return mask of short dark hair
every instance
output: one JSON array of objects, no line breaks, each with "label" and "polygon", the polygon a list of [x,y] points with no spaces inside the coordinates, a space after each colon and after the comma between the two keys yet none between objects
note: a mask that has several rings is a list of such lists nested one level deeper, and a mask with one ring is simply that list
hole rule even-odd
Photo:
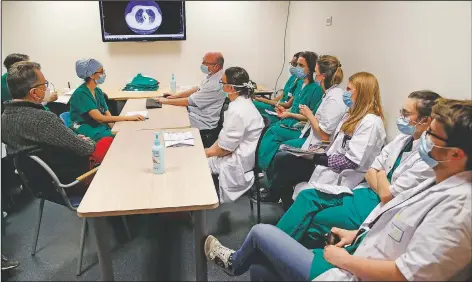
[{"label": "short dark hair", "polygon": [[472,100],[457,100],[440,98],[434,106],[432,110],[432,117],[443,125],[447,136],[447,145],[451,147],[456,147],[462,149],[467,156],[466,170],[472,170]]},{"label": "short dark hair", "polygon": [[21,61],[27,61],[29,60],[29,56],[24,54],[14,53],[9,55],[5,58],[5,59],[3,63],[5,67],[7,70],[8,71],[11,67],[14,64]]},{"label": "short dark hair", "polygon": [[435,105],[437,100],[442,97],[440,95],[432,91],[428,90],[421,90],[419,91],[415,91],[411,93],[408,97],[409,98],[417,100],[416,107],[416,109],[418,113],[420,118],[427,117],[431,116],[433,106]]},{"label": "short dark hair", "polygon": [[[225,74],[227,79],[227,83],[234,85],[242,85],[245,83],[250,83],[254,85],[255,87],[255,83],[251,81],[248,74],[246,70],[240,67],[231,67],[225,70]],[[239,95],[247,98],[252,97],[254,91],[255,90],[248,87],[240,86],[233,86],[233,88],[237,91],[239,91]]]},{"label": "short dark hair", "polygon": [[313,75],[314,74],[317,61],[318,57],[317,53],[309,51],[305,51],[300,54],[299,57],[303,57],[306,61],[307,62],[308,72],[307,76],[311,84],[314,80]]},{"label": "short dark hair", "polygon": [[13,99],[21,99],[25,98],[28,94],[31,88],[33,88],[39,79],[37,73],[33,70],[40,70],[41,68],[38,63],[25,61],[21,61],[16,63],[11,66],[8,72],[7,80],[7,84]]}]

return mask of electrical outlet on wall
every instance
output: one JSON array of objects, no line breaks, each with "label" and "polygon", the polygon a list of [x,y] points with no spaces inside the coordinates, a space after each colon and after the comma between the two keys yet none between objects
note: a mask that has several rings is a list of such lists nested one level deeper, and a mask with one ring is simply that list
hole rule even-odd
[{"label": "electrical outlet on wall", "polygon": [[331,26],[332,24],[332,16],[328,16],[330,17],[326,17],[325,20],[325,25],[327,26]]}]

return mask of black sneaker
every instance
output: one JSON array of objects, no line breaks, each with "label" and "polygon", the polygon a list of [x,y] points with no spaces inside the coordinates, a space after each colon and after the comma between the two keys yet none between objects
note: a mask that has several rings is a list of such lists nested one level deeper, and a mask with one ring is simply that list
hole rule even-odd
[{"label": "black sneaker", "polygon": [[206,256],[209,261],[213,261],[216,265],[220,267],[228,274],[232,276],[234,275],[232,269],[232,255],[235,251],[224,246],[213,236],[209,235],[205,241],[204,250]]},{"label": "black sneaker", "polygon": [[[264,203],[279,203],[280,197],[275,193],[271,193],[270,190],[263,188],[261,188],[260,191],[260,201]],[[255,189],[252,193],[251,198],[252,196],[253,201],[257,202],[257,192]]]},{"label": "black sneaker", "polygon": [[2,255],[1,258],[2,258],[1,263],[1,270],[4,271],[10,270],[15,268],[20,264],[17,261],[11,260]]}]

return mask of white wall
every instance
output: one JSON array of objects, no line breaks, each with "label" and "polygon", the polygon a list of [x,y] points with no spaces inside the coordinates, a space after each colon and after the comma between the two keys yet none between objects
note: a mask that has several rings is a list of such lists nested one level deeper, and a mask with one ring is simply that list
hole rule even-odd
[{"label": "white wall", "polygon": [[[471,2],[379,2],[302,2],[292,1],[288,33],[289,42],[288,49],[291,54],[301,50],[310,50],[322,54],[336,55],[341,61],[345,76],[343,87],[354,72],[365,71],[373,73],[379,81],[382,101],[387,120],[387,128],[389,140],[398,133],[395,123],[395,118],[405,98],[413,91],[423,89],[432,89],[444,97],[471,100]],[[332,15],[332,26],[325,26],[325,19]]]},{"label": "white wall", "polygon": [[11,1],[2,3],[2,60],[9,54],[15,52],[29,54],[32,60],[41,63],[46,78],[55,84],[56,88],[61,89],[67,86],[67,82],[80,83],[75,73],[75,60],[85,57],[93,57],[103,63],[107,73],[107,80],[103,86],[105,90],[122,88],[128,80],[139,72],[153,76],[165,85],[169,84],[171,72],[175,73],[178,85],[197,85],[204,76],[199,69],[203,55],[208,51],[222,51],[226,61],[224,66],[240,66],[245,68],[253,80],[268,87],[274,83],[282,65],[283,55],[283,31],[288,2],[202,2],[186,1],[187,40],[179,42],[137,42],[103,43],[101,39],[99,8],[98,2],[94,1],[73,2]]}]

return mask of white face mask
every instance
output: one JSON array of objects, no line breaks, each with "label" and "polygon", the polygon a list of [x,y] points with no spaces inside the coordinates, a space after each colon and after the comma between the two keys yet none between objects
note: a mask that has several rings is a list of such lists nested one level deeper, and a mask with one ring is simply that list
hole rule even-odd
[{"label": "white face mask", "polygon": [[45,90],[43,101],[44,102],[50,101],[49,100],[51,96],[51,92],[52,93],[49,87]]}]

